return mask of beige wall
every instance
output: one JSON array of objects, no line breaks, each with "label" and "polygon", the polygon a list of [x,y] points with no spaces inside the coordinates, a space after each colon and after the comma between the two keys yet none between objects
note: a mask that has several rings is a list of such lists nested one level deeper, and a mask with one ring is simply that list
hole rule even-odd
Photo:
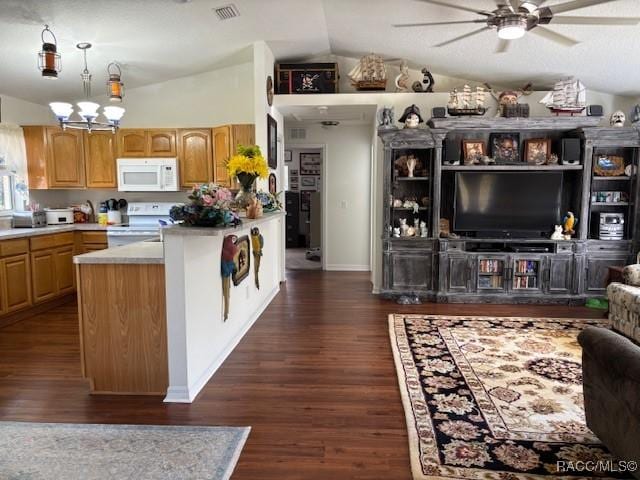
[{"label": "beige wall", "polygon": [[8,123],[20,125],[33,125],[54,124],[56,121],[48,106],[38,104],[5,95],[0,93],[1,103],[1,119],[2,123]]}]

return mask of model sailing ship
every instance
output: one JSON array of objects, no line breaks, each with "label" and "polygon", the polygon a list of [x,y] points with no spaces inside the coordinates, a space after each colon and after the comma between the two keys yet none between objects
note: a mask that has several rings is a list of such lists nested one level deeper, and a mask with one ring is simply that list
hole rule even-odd
[{"label": "model sailing ship", "polygon": [[449,101],[447,105],[447,110],[449,115],[454,116],[484,115],[487,110],[485,107],[486,92],[483,86],[476,87],[475,93],[473,93],[471,87],[465,84],[461,93],[457,89],[453,89],[450,93]]},{"label": "model sailing ship", "polygon": [[559,114],[563,113],[572,115],[580,113],[586,108],[586,87],[578,80],[572,77],[555,83],[553,91],[549,92],[539,103],[543,104],[554,113]]},{"label": "model sailing ship", "polygon": [[366,91],[385,90],[387,81],[387,70],[381,57],[374,54],[370,54],[361,58],[359,62],[351,71],[348,75],[351,80],[352,84],[357,90]]}]

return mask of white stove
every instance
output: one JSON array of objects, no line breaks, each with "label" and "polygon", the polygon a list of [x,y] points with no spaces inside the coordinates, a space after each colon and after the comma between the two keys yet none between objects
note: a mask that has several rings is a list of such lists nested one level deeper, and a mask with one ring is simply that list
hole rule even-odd
[{"label": "white stove", "polygon": [[128,204],[127,213],[129,220],[129,225],[109,226],[107,229],[107,236],[109,248],[147,240],[152,240],[161,239],[161,226],[172,223],[169,214],[171,208],[176,203],[158,202],[133,202]]}]

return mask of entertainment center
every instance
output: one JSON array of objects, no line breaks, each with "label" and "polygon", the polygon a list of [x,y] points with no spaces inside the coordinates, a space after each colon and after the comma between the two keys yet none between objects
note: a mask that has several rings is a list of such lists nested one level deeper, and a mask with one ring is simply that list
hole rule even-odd
[{"label": "entertainment center", "polygon": [[[529,118],[433,118],[426,127],[418,129],[379,129],[384,148],[383,275],[381,294],[388,297],[413,296],[440,302],[499,303],[551,303],[582,304],[587,298],[605,295],[610,267],[634,263],[638,247],[639,212],[637,206],[640,199],[637,173],[640,150],[640,132],[633,128],[599,127],[600,117],[568,116]],[[496,138],[507,138],[515,147],[502,162],[469,161],[468,151],[490,145],[501,148]],[[523,146],[537,142],[548,145],[561,161],[539,162],[526,161]],[[562,225],[568,211],[578,219],[571,234],[561,240],[550,240],[555,225]]]}]

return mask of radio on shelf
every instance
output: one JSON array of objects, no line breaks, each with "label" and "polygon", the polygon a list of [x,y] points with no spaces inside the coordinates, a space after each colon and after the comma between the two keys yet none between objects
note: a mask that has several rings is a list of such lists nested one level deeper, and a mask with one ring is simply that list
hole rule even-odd
[{"label": "radio on shelf", "polygon": [[624,225],[625,221],[623,213],[600,213],[599,218],[599,240],[622,240],[624,237]]}]

